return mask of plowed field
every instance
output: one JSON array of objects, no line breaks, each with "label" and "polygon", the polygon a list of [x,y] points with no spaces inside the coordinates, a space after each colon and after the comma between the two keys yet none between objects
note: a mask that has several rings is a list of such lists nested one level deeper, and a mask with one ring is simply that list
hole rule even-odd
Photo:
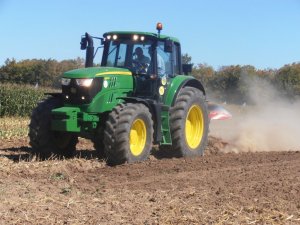
[{"label": "plowed field", "polygon": [[81,140],[79,144],[77,157],[66,160],[54,160],[40,161],[33,159],[28,160],[30,148],[26,139],[6,141],[1,140],[0,151],[0,224],[300,224],[300,154],[299,149],[294,151],[252,152],[235,153],[222,150],[229,144],[218,138],[210,137],[205,156],[196,158],[178,159],[173,158],[167,153],[154,152],[148,161],[134,164],[111,167],[106,166],[104,161],[95,158],[91,143]]}]

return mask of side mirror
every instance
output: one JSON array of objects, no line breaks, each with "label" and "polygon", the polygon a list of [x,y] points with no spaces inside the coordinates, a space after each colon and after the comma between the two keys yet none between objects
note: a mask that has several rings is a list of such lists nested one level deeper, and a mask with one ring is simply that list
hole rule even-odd
[{"label": "side mirror", "polygon": [[173,41],[172,41],[168,39],[167,39],[164,44],[164,51],[167,52],[172,53],[173,47]]},{"label": "side mirror", "polygon": [[81,46],[81,50],[85,50],[87,47],[87,41],[86,37],[82,37],[81,40],[80,44]]},{"label": "side mirror", "polygon": [[182,64],[183,73],[186,75],[190,74],[192,72],[192,68],[193,64]]}]

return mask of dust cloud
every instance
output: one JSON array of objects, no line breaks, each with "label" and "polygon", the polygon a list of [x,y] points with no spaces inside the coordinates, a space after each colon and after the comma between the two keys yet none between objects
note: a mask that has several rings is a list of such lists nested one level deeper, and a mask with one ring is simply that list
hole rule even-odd
[{"label": "dust cloud", "polygon": [[249,78],[249,76],[243,76],[243,82],[251,82],[248,99],[254,104],[249,105],[245,103],[241,105],[222,105],[233,115],[232,119],[224,121],[211,121],[210,128],[210,135],[221,138],[228,143],[223,151],[228,152],[262,151],[279,151],[300,150],[300,100],[291,100],[281,97],[282,95],[269,83],[265,80],[257,78]]}]

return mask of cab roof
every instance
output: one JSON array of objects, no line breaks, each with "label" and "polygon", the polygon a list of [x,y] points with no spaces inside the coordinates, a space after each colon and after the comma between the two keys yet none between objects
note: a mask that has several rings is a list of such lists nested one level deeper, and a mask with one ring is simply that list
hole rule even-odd
[{"label": "cab roof", "polygon": [[[149,32],[133,31],[111,31],[103,34],[103,37],[106,37],[108,35],[115,35],[113,34],[120,35],[134,35],[134,34],[146,36],[154,38],[158,38],[158,34],[156,33]],[[169,36],[160,34],[159,40],[160,39],[169,39],[177,43],[180,43],[179,39],[178,39],[174,37]]]}]

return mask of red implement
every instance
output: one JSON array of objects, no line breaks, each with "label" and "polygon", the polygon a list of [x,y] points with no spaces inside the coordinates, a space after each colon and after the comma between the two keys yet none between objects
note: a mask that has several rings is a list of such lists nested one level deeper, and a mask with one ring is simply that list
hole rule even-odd
[{"label": "red implement", "polygon": [[226,109],[219,105],[214,103],[209,102],[208,105],[209,115],[209,119],[212,120],[223,120],[230,119],[232,116]]}]

